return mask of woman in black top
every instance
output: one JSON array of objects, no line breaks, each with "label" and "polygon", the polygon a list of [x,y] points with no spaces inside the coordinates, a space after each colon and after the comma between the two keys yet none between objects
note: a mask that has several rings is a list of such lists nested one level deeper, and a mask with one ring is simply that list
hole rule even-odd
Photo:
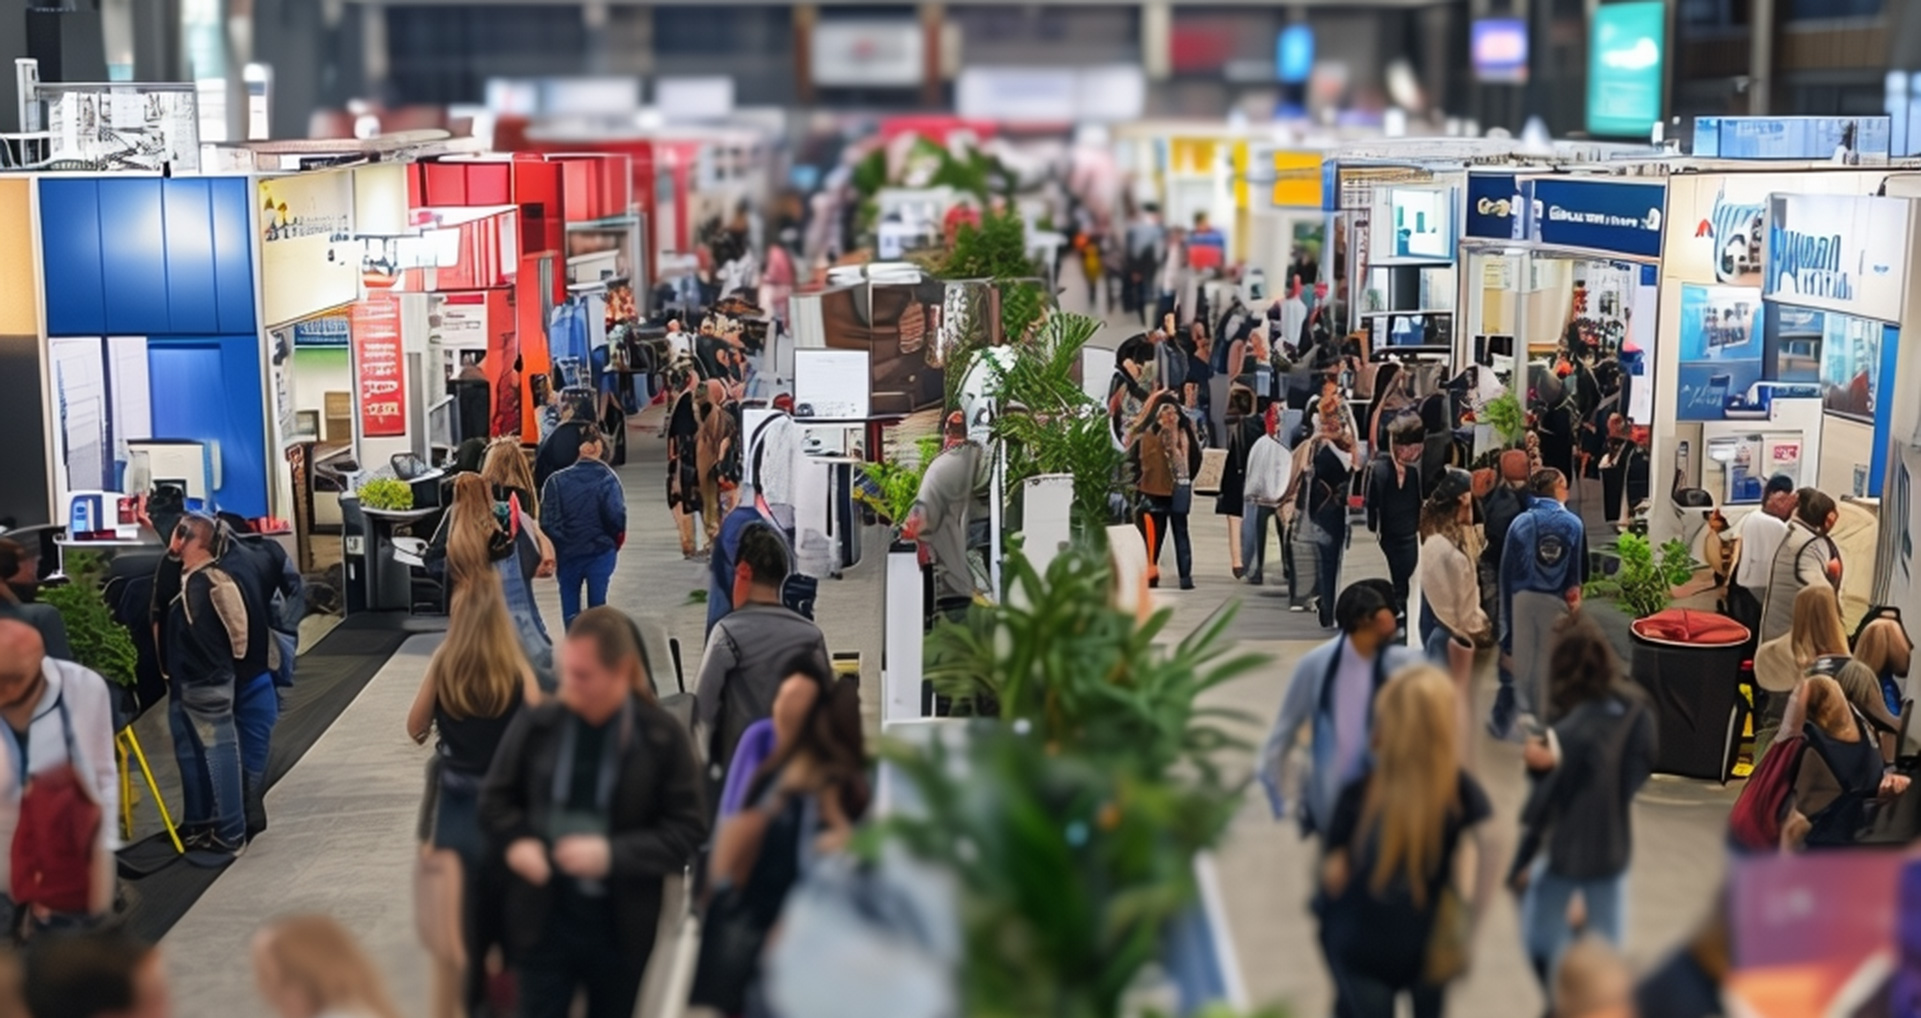
[{"label": "woman in black top", "polygon": [[[437,730],[439,737],[423,812],[426,840],[421,852],[444,867],[457,860],[461,881],[461,916],[446,918],[463,930],[464,950],[455,952],[446,944],[427,944],[435,959],[435,993],[440,1001],[463,1000],[469,1012],[479,1004],[485,975],[482,960],[499,937],[501,917],[480,907],[501,900],[496,890],[505,875],[499,859],[486,853],[477,814],[480,786],[507,729],[522,707],[539,701],[541,693],[510,618],[501,580],[494,570],[482,569],[465,578],[455,592],[446,639],[435,652],[407,718],[408,736],[421,745]],[[433,1013],[453,1013],[436,1005]]]},{"label": "woman in black top", "polygon": [[697,539],[693,516],[702,509],[697,463],[697,447],[700,422],[695,391],[700,382],[699,374],[688,364],[675,369],[678,374],[673,377],[680,391],[674,398],[666,429],[668,452],[667,477],[667,499],[674,518],[684,559],[697,557]]},{"label": "woman in black top", "polygon": [[831,675],[816,656],[801,653],[788,663],[771,712],[777,749],[757,771],[749,788],[746,808],[725,820],[716,836],[709,867],[712,891],[691,1002],[730,1015],[742,1013],[757,985],[760,950],[779,917],[787,895],[821,856],[841,851],[870,802],[857,678]]},{"label": "woman in black top", "polygon": [[1266,433],[1262,420],[1255,412],[1255,397],[1252,389],[1236,384],[1228,395],[1226,456],[1214,513],[1226,518],[1232,576],[1238,580],[1245,575],[1242,554],[1241,532],[1248,456],[1254,445]]},{"label": "woman in black top", "polygon": [[1567,912],[1572,897],[1579,892],[1587,913],[1586,933],[1600,936],[1618,949],[1623,941],[1627,872],[1632,850],[1631,809],[1633,798],[1652,772],[1655,733],[1652,713],[1637,685],[1623,680],[1619,663],[1606,636],[1586,616],[1576,613],[1563,622],[1550,651],[1549,666],[1553,687],[1549,713],[1550,735],[1529,736],[1523,757],[1535,781],[1522,813],[1522,837],[1509,873],[1510,886],[1520,894],[1524,943],[1543,989],[1551,989],[1561,956],[1574,939]]},{"label": "woman in black top", "polygon": [[[1422,664],[1395,675],[1375,697],[1371,772],[1349,785],[1339,797],[1326,838],[1315,911],[1320,920],[1320,939],[1337,991],[1336,1014],[1342,1018],[1393,1018],[1397,997],[1411,996],[1415,1018],[1440,1018],[1446,983],[1462,973],[1438,962],[1434,948],[1437,938],[1464,958],[1473,923],[1495,880],[1480,832],[1493,809],[1479,782],[1459,766],[1454,684],[1440,670]],[[1465,835],[1470,852],[1461,853]]]}]

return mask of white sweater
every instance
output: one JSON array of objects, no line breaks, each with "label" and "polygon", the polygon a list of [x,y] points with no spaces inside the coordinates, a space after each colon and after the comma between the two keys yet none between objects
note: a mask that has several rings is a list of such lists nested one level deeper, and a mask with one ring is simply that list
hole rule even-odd
[{"label": "white sweater", "polygon": [[[119,789],[110,688],[105,678],[75,662],[48,657],[42,667],[47,683],[28,728],[28,773],[38,773],[69,761],[69,736],[63,727],[61,703],[73,727],[72,742],[80,756],[76,766],[102,810],[101,836],[109,853],[118,848]],[[18,823],[22,788],[17,740],[9,727],[0,723],[0,740],[6,752],[0,752],[0,846],[11,846]],[[0,850],[0,891],[11,893],[10,852]]]}]

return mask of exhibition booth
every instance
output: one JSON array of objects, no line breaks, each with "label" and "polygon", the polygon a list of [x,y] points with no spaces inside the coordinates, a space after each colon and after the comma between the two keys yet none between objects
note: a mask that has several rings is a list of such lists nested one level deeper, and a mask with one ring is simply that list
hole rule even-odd
[{"label": "exhibition booth", "polygon": [[[1902,247],[1875,277],[1873,298],[1852,282],[1853,296],[1807,303],[1798,290],[1786,292],[1769,282],[1770,195],[1791,194],[1840,204],[1822,209],[1844,227],[1850,202],[1879,190],[1888,173],[1825,165],[1791,165],[1702,164],[1670,175],[1661,273],[1665,292],[1655,353],[1653,476],[1670,482],[1654,484],[1650,532],[1658,540],[1676,536],[1695,543],[1701,528],[1700,512],[1674,506],[1674,490],[1702,488],[1732,523],[1759,504],[1766,478],[1780,473],[1838,496],[1877,494],[1886,468],[1887,426],[1875,423],[1891,402],[1881,395],[1894,373],[1883,370],[1896,345],[1882,346],[1880,320],[1898,324],[1905,297],[1887,293],[1888,276],[1905,279],[1906,249]],[[1898,237],[1909,217],[1903,202],[1876,205]],[[1782,262],[1783,284],[1797,271]]]},{"label": "exhibition booth", "polygon": [[1533,419],[1543,461],[1574,480],[1591,524],[1623,527],[1650,486],[1649,429],[1654,423],[1654,353],[1658,344],[1659,270],[1666,194],[1663,180],[1647,175],[1652,165],[1627,163],[1576,174],[1502,170],[1470,171],[1465,188],[1462,266],[1462,327],[1457,349],[1464,362],[1483,366],[1509,385]]}]

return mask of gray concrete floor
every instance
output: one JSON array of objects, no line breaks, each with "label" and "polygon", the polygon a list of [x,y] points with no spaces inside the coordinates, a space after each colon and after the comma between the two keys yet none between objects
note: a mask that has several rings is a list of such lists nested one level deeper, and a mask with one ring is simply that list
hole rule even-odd
[{"label": "gray concrete floor", "polygon": [[[426,963],[412,930],[410,889],[415,817],[425,753],[404,737],[403,716],[430,655],[433,637],[418,637],[407,644],[268,798],[275,824],[167,937],[166,946],[182,1015],[262,1014],[243,945],[263,918],[292,911],[327,911],[349,924],[388,974],[407,1014],[425,1013]],[[1312,854],[1290,825],[1275,822],[1260,796],[1250,796],[1219,854],[1219,869],[1238,961],[1253,1001],[1286,1003],[1298,1017],[1328,1014],[1332,997],[1308,913]],[[1734,791],[1691,781],[1656,779],[1635,804],[1636,862],[1630,884],[1629,959],[1644,964],[1657,958],[1706,912],[1719,884],[1722,866],[1721,834]],[[629,498],[630,537],[613,580],[610,603],[660,623],[683,641],[686,671],[697,671],[704,608],[689,593],[705,587],[705,564],[682,561],[663,497],[661,448],[650,413],[634,426],[624,478]],[[1542,1000],[1523,961],[1513,901],[1503,893],[1481,926],[1473,971],[1453,992],[1454,1012],[1467,1015],[1538,1014]],[[869,534],[867,561],[821,586],[818,615],[833,650],[860,652],[867,703],[878,703],[882,534]],[[1199,588],[1190,592],[1159,590],[1155,600],[1175,613],[1170,633],[1185,633],[1225,602],[1251,593],[1229,579],[1224,523],[1198,513],[1193,522]],[[1242,645],[1272,656],[1267,666],[1214,694],[1216,704],[1241,709],[1256,719],[1245,734],[1255,741],[1274,714],[1294,663],[1314,642],[1249,638]],[[1516,749],[1482,738],[1477,746],[1478,772],[1494,800],[1503,844],[1510,847],[1524,785]],[[1379,551],[1364,533],[1357,535],[1345,567],[1346,579],[1385,575]],[[550,621],[559,618],[553,586],[547,583],[540,594]],[[1133,330],[1108,329],[1101,341],[1110,345]],[[1479,701],[1486,704],[1493,680],[1484,677]],[[154,754],[157,767],[171,768],[165,753]]]}]

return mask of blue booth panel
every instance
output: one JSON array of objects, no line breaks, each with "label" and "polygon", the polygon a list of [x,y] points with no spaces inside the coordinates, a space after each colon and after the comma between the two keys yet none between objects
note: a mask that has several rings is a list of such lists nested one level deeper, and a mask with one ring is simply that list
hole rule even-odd
[{"label": "blue booth panel", "polygon": [[48,324],[50,335],[122,334],[127,335],[232,335],[255,330],[251,232],[249,228],[247,178],[52,178],[41,181],[41,221]]},{"label": "blue booth panel", "polygon": [[55,178],[41,181],[41,225],[48,331],[54,335],[84,335],[105,333],[105,290],[100,244],[98,180]]},{"label": "blue booth panel", "polygon": [[[108,333],[138,335],[172,331],[168,320],[167,251],[169,233],[162,206],[161,179],[101,180],[99,190],[99,220],[101,228],[101,256],[105,286],[105,320]],[[191,235],[191,230],[181,229],[182,236]]]},{"label": "blue booth panel", "polygon": [[[209,181],[204,179],[169,180],[162,196],[166,232],[164,249],[166,294],[169,323],[167,332],[213,334],[220,332],[217,300],[209,298],[217,295],[214,240]],[[204,229],[189,228],[197,224],[206,224]]]},{"label": "blue booth panel", "polygon": [[267,515],[268,483],[260,356],[256,334],[196,338],[181,337],[149,338],[148,350],[152,432],[155,437],[218,442],[217,459],[220,482],[213,495],[220,509],[251,518]]}]

